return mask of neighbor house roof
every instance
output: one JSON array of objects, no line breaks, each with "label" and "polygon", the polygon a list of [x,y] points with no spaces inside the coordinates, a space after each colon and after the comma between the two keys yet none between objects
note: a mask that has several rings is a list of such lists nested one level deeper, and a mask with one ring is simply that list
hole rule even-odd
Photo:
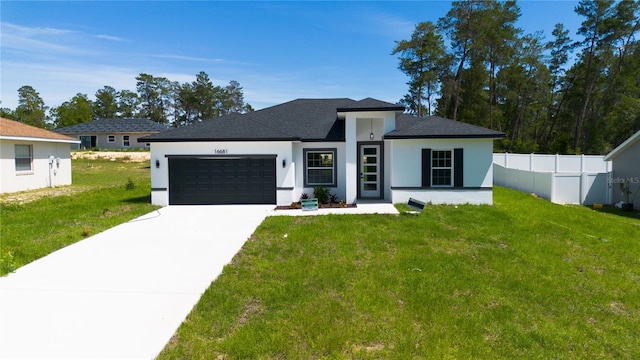
[{"label": "neighbor house roof", "polygon": [[142,133],[157,132],[167,130],[168,127],[148,119],[132,118],[103,118],[92,121],[69,126],[54,130],[59,133],[69,134],[88,133]]},{"label": "neighbor house roof", "polygon": [[[346,98],[334,99],[299,99],[246,114],[233,114],[143,137],[137,140],[141,142],[219,141],[345,141],[344,120],[338,117],[338,113],[361,111],[389,111],[400,112],[405,109],[401,106],[370,98],[357,101]],[[435,117],[424,119],[408,115],[400,115],[396,122],[396,131],[387,134],[384,138],[474,137],[497,138],[505,137],[503,133],[468,124]]]},{"label": "neighbor house roof", "polygon": [[21,140],[38,140],[58,142],[78,143],[78,140],[67,136],[43,129],[21,123],[10,119],[0,118],[0,139]]},{"label": "neighbor house roof", "polygon": [[630,137],[617,147],[608,154],[605,156],[604,161],[608,161],[613,159],[615,158],[622,153],[628,148],[630,147],[637,142],[640,141],[640,130]]}]

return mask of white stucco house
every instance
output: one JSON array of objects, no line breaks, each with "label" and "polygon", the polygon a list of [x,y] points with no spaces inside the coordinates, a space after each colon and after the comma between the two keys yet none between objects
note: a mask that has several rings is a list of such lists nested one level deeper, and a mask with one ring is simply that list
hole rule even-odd
[{"label": "white stucco house", "polygon": [[56,133],[24,124],[8,119],[0,118],[0,193],[6,193],[72,184],[70,149],[72,144],[79,144],[78,140]]},{"label": "white stucco house", "polygon": [[619,184],[626,182],[631,192],[629,200],[635,210],[640,210],[640,131],[638,131],[604,157],[604,161],[612,161],[612,177],[613,203],[626,200],[619,188]]},{"label": "white stucco house", "polygon": [[333,99],[299,99],[246,114],[234,114],[140,138],[139,141],[151,144],[152,203],[158,205],[189,204],[269,204],[287,205],[299,200],[303,192],[312,195],[314,186],[325,186],[340,199],[352,203],[367,200],[401,203],[413,198],[425,202],[459,204],[492,204],[492,160],[493,140],[504,137],[503,133],[464,123],[433,116],[420,118],[405,114],[402,106],[368,98],[358,101],[345,98]]},{"label": "white stucco house", "polygon": [[77,124],[61,128],[56,129],[55,132],[75,138],[79,139],[80,143],[73,148],[76,149],[134,149],[147,148],[149,144],[137,142],[137,138],[157,133],[168,129],[167,125],[160,124],[149,119],[133,118],[101,118],[89,122]]}]

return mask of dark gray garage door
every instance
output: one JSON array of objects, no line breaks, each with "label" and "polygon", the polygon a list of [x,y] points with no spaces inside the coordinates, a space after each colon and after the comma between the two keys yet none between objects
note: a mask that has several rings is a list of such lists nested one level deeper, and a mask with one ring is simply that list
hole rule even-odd
[{"label": "dark gray garage door", "polygon": [[169,204],[174,205],[251,204],[276,204],[275,158],[178,158],[169,158]]}]

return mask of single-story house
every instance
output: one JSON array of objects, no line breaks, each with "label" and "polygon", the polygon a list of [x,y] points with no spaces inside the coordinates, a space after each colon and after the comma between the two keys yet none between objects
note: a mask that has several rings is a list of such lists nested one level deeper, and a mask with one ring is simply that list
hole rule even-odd
[{"label": "single-story house", "polygon": [[145,143],[138,143],[138,138],[157,133],[168,129],[167,126],[147,119],[133,118],[101,118],[90,122],[82,123],[61,128],[55,130],[56,132],[79,139],[81,144],[75,148],[86,149],[119,149],[142,148],[148,148],[149,144]]},{"label": "single-story house", "polygon": [[346,98],[331,99],[299,99],[250,113],[230,115],[144,137],[138,140],[151,144],[152,203],[157,205],[192,204],[269,204],[287,205],[299,200],[303,193],[313,195],[314,186],[325,186],[341,200],[351,203],[368,200],[402,203],[412,198],[425,202],[459,204],[492,204],[492,160],[493,140],[505,137],[504,133],[435,116],[420,118],[403,113],[405,107],[370,98],[358,101]]},{"label": "single-story house", "polygon": [[628,183],[629,189],[631,192],[629,201],[634,204],[634,209],[640,209],[640,173],[640,131],[638,131],[604,157],[604,161],[612,161],[612,177],[611,181],[613,186],[613,197],[614,203],[625,200],[619,184],[624,182]]},{"label": "single-story house", "polygon": [[71,145],[80,143],[79,141],[70,137],[8,119],[0,118],[0,193],[7,193],[55,186],[68,185],[72,184],[70,149]]}]

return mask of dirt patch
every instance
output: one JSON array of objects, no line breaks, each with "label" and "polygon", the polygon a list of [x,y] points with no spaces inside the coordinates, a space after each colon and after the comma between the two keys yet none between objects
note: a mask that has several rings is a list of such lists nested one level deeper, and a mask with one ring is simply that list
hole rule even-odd
[{"label": "dirt patch", "polygon": [[5,205],[15,204],[19,205],[31,202],[43,198],[47,197],[66,196],[71,195],[88,190],[88,188],[65,186],[66,187],[49,188],[45,188],[25,191],[21,192],[5,194],[0,195],[0,204]]},{"label": "dirt patch", "polygon": [[137,152],[127,152],[105,151],[76,151],[71,153],[71,159],[103,159],[115,161],[116,160],[121,160],[127,162],[146,162],[150,161],[150,152],[145,152],[141,151]]}]

